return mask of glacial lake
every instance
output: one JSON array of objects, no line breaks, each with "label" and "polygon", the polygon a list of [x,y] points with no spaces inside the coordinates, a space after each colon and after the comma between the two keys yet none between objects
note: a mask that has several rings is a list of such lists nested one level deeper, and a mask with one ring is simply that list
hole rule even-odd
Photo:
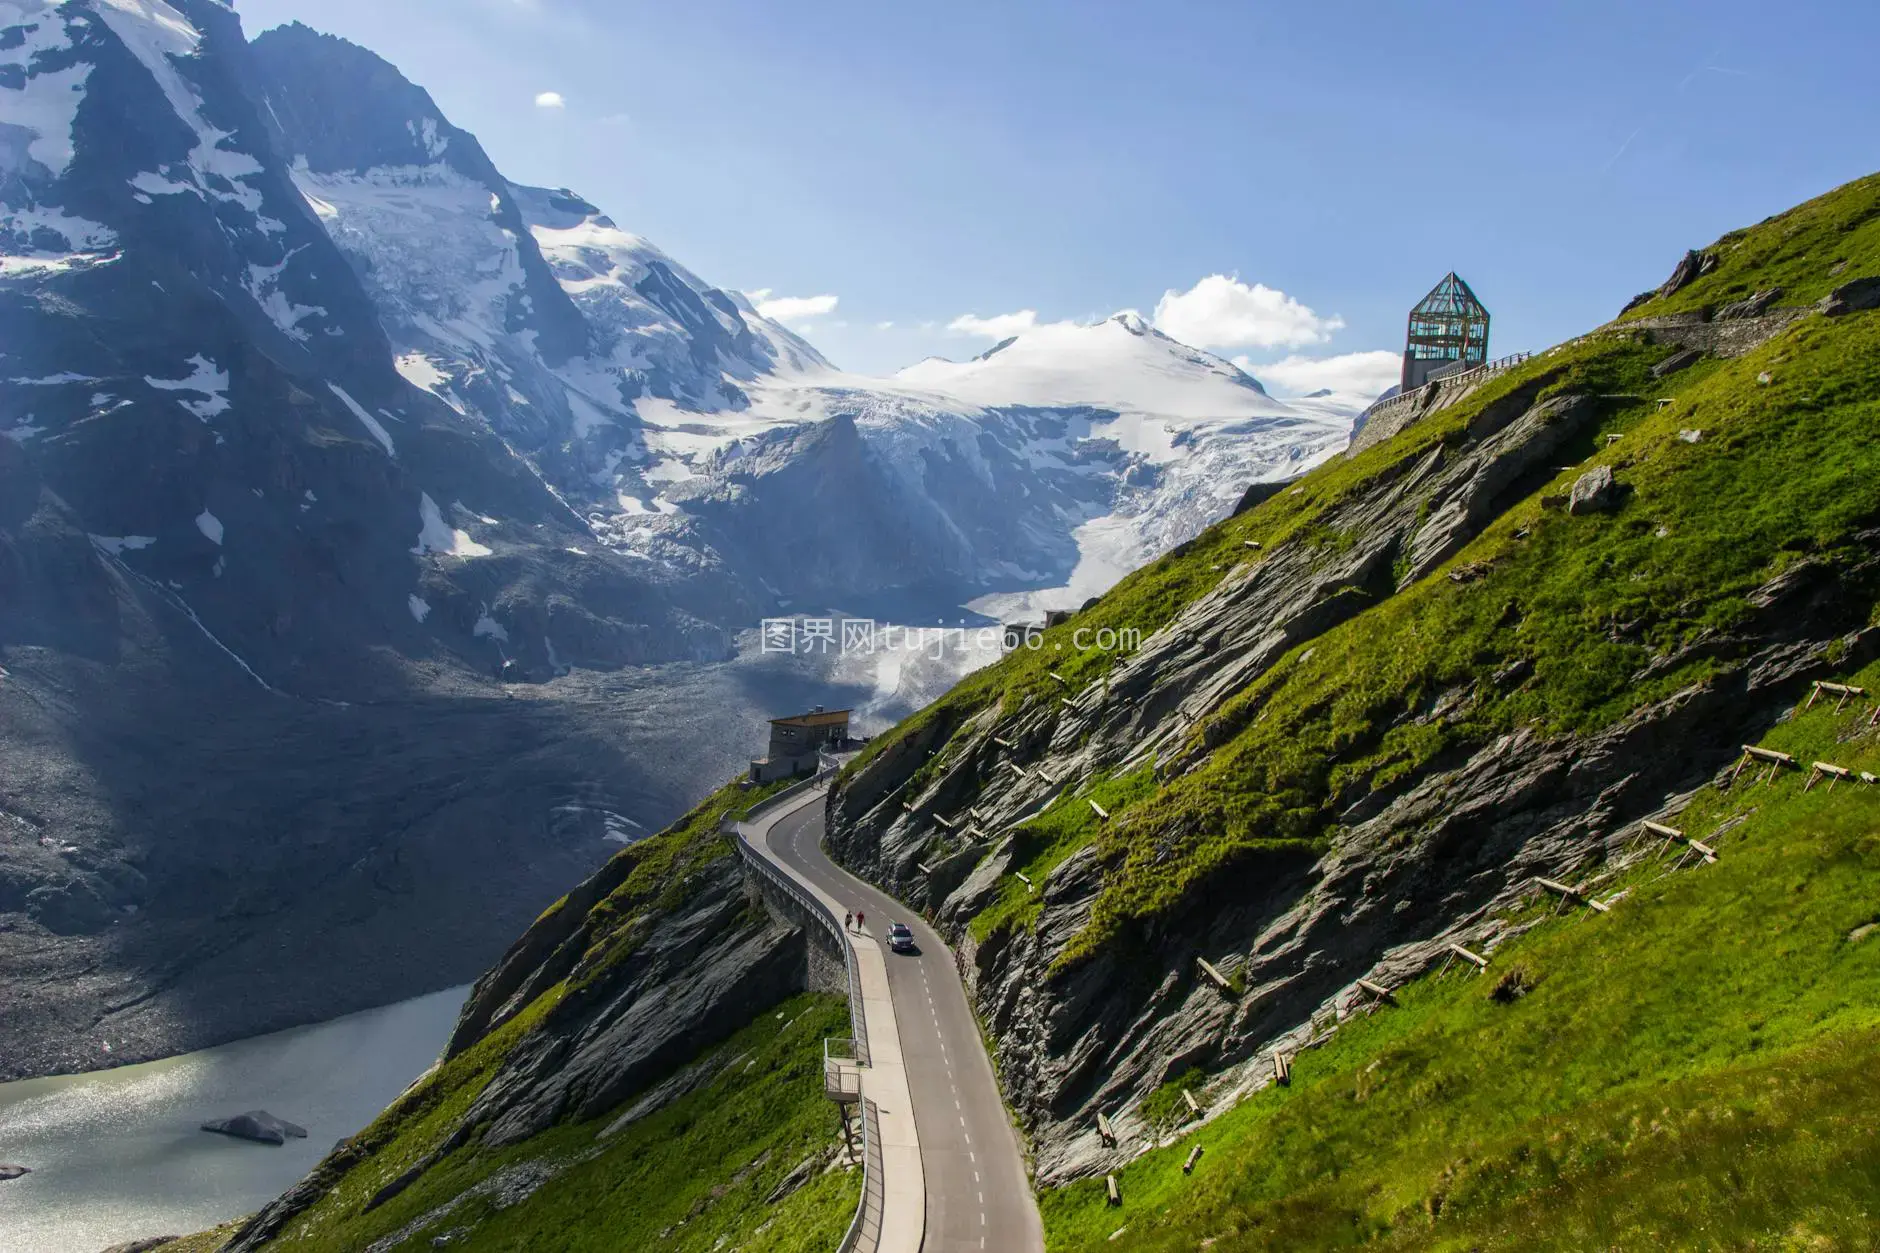
[{"label": "glacial lake", "polygon": [[[0,1185],[0,1253],[94,1253],[114,1243],[150,1236],[188,1234],[254,1211],[297,1182],[341,1139],[360,1130],[438,1058],[468,989],[460,987],[332,1020],[157,1061],[100,1072],[0,1084],[0,1162],[28,1166],[34,1173]],[[309,1135],[277,1147],[200,1131],[200,1122],[260,1107],[308,1129]]]}]

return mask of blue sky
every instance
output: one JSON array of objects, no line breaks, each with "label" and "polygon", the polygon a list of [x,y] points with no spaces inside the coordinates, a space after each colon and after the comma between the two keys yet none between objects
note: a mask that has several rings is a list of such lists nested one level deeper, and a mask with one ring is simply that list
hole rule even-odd
[{"label": "blue sky", "polygon": [[1451,267],[1468,279],[1493,313],[1492,352],[1540,348],[1593,326],[1668,273],[1681,252],[1880,166],[1880,4],[1604,1],[1302,4],[1011,0],[903,4],[877,0],[236,0],[250,34],[293,18],[364,44],[400,66],[517,181],[572,187],[713,283],[800,302],[776,307],[841,366],[878,374],[932,354],[968,356],[1025,322],[1091,318],[1134,307],[1186,340],[1245,362],[1279,391],[1368,384],[1400,347],[1406,309]]}]

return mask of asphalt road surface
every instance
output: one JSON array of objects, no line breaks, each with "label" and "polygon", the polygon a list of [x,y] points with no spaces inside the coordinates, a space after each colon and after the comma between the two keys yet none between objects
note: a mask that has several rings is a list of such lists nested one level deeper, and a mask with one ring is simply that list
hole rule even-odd
[{"label": "asphalt road surface", "polygon": [[[821,805],[811,805],[778,821],[769,840],[774,855],[838,900],[865,913],[867,930],[882,940],[918,1133],[926,1186],[926,1234],[921,1253],[1043,1253],[1042,1228],[1015,1130],[1006,1115],[995,1077],[950,950],[918,914],[833,864],[821,848],[824,821]],[[887,949],[885,931],[891,921],[905,922],[914,932],[918,953],[899,954]]]}]

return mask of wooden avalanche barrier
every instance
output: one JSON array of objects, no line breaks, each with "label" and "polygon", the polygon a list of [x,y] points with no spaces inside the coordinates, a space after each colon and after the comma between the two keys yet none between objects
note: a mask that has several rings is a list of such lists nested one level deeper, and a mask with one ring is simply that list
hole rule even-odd
[{"label": "wooden avalanche barrier", "polygon": [[1771,782],[1779,770],[1785,767],[1793,767],[1797,765],[1794,758],[1789,754],[1752,745],[1743,745],[1743,754],[1730,777],[1730,782],[1734,783],[1739,774],[1753,761],[1765,764],[1766,769],[1762,777],[1764,782]]},{"label": "wooden avalanche barrier", "polygon": [[1034,891],[1034,885],[1031,878],[1021,872],[1014,872],[1016,878],[1020,880],[1026,888],[1028,894]]},{"label": "wooden avalanche barrier", "polygon": [[1648,833],[1662,837],[1665,843],[1659,847],[1660,856],[1665,847],[1674,842],[1682,843],[1700,855],[1706,863],[1714,863],[1717,859],[1714,849],[1707,845],[1686,835],[1682,830],[1651,821],[1647,820],[1641,822],[1642,829]]},{"label": "wooden avalanche barrier", "polygon": [[1289,1085],[1290,1079],[1290,1064],[1284,1053],[1276,1047],[1272,1052],[1272,1058],[1274,1077],[1275,1082],[1280,1085]]},{"label": "wooden avalanche barrier", "polygon": [[1185,1175],[1192,1174],[1194,1168],[1203,1153],[1203,1148],[1199,1145],[1195,1145],[1188,1154],[1182,1169]]},{"label": "wooden avalanche barrier", "polygon": [[1395,1001],[1392,992],[1381,985],[1362,978],[1356,981],[1356,986],[1377,1001],[1389,1003]]},{"label": "wooden avalanche barrier", "polygon": [[1107,821],[1110,817],[1110,813],[1106,810],[1093,799],[1087,798],[1087,802],[1090,807],[1096,814],[1100,820]]},{"label": "wooden avalanche barrier", "polygon": [[1183,1098],[1191,1117],[1199,1117],[1201,1113],[1201,1108],[1190,1090],[1182,1089]]},{"label": "wooden avalanche barrier", "polygon": [[1837,696],[1836,711],[1838,712],[1850,699],[1867,695],[1866,689],[1860,687],[1824,681],[1815,681],[1810,697],[1803,707],[1807,711],[1823,693]]},{"label": "wooden avalanche barrier", "polygon": [[1112,1125],[1106,1115],[1099,1111],[1096,1115],[1096,1121],[1100,1138],[1104,1142],[1113,1146],[1118,1142]]},{"label": "wooden avalanche barrier", "polygon": [[1461,958],[1470,964],[1479,972],[1486,969],[1489,963],[1486,958],[1473,952],[1465,947],[1457,943],[1451,943],[1446,946],[1447,950],[1452,956]]},{"label": "wooden avalanche barrier", "polygon": [[1106,1184],[1107,1202],[1112,1207],[1119,1207],[1121,1203],[1120,1190],[1114,1174],[1106,1175]]},{"label": "wooden avalanche barrier", "polygon": [[1827,777],[1829,781],[1828,790],[1831,792],[1836,782],[1855,777],[1853,771],[1847,768],[1821,761],[1814,761],[1808,779],[1804,786],[1804,792],[1809,791],[1820,778]]},{"label": "wooden avalanche barrier", "polygon": [[1539,885],[1569,901],[1586,905],[1598,912],[1605,913],[1610,911],[1607,905],[1592,898],[1581,889],[1536,875],[1535,880]]},{"label": "wooden avalanche barrier", "polygon": [[1213,965],[1205,959],[1197,956],[1196,960],[1198,968],[1204,976],[1222,992],[1231,996],[1234,990],[1232,982]]}]

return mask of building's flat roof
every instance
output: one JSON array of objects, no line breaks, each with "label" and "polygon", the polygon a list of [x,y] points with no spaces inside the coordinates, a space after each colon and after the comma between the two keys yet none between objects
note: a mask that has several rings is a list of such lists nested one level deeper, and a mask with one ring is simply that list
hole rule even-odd
[{"label": "building's flat roof", "polygon": [[772,725],[784,725],[808,727],[825,726],[849,721],[851,709],[807,713],[769,720]]}]

